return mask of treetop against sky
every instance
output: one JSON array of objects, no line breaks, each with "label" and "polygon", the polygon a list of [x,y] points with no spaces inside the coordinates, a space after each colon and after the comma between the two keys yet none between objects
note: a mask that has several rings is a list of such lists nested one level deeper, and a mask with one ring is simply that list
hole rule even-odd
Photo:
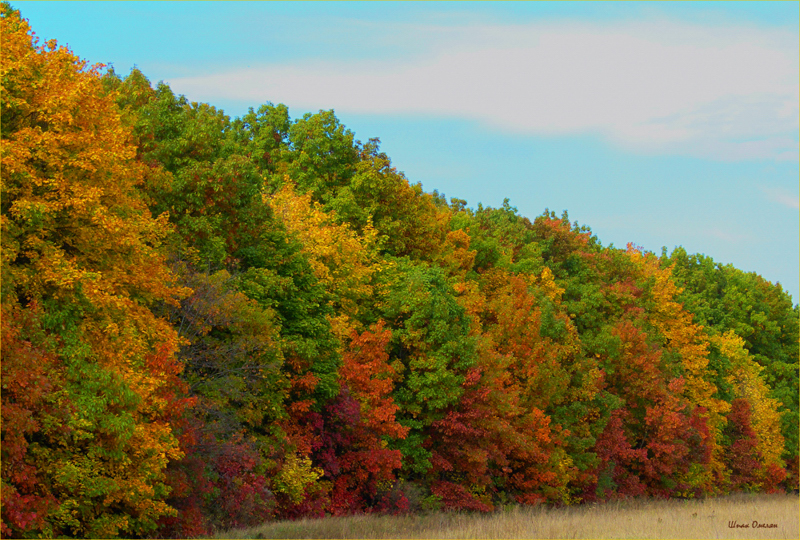
[{"label": "treetop against sky", "polygon": [[469,202],[497,206],[508,196],[524,215],[535,216],[545,208],[569,211],[572,218],[589,225],[604,243],[623,246],[630,241],[654,251],[680,245],[780,283],[798,300],[798,235],[798,5],[794,2],[370,2],[14,2],[40,37],[57,39],[89,62],[106,62],[123,75],[136,65],[154,82],[162,80],[192,101],[207,102],[236,117],[265,102],[286,103],[293,117],[330,108],[362,140],[379,136],[383,149],[411,181]]}]

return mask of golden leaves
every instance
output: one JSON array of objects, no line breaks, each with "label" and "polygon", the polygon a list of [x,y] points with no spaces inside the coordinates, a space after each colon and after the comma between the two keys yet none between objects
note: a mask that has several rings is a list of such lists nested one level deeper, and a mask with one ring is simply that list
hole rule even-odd
[{"label": "golden leaves", "polygon": [[370,223],[365,227],[362,235],[357,234],[346,224],[336,224],[334,215],[325,213],[319,203],[312,203],[310,194],[298,195],[291,181],[287,178],[281,190],[264,202],[270,205],[289,231],[303,243],[302,251],[308,258],[315,275],[325,288],[335,296],[339,315],[333,327],[340,339],[347,336],[353,323],[359,313],[359,304],[373,295],[372,276],[381,270],[374,252],[377,241],[377,233]]},{"label": "golden leaves", "polygon": [[[34,460],[44,479],[58,489],[59,508],[48,518],[56,533],[92,536],[137,535],[160,516],[174,512],[165,504],[164,473],[168,460],[179,458],[178,442],[166,421],[171,393],[178,385],[174,354],[178,337],[173,329],[150,310],[154,302],[176,302],[187,290],[178,286],[158,246],[170,231],[164,218],[153,220],[137,188],[145,171],[133,159],[136,153],[121,123],[113,95],[104,93],[97,66],[91,68],[54,40],[37,49],[28,26],[14,11],[2,15],[2,137],[0,149],[3,171],[3,281],[14,294],[4,295],[3,303],[25,312],[42,305],[42,329],[38,337],[56,356],[49,376],[60,395],[67,426],[44,425],[42,454]],[[107,498],[127,510],[112,515],[97,504]],[[162,355],[162,363],[151,361],[153,355]],[[24,297],[27,307],[15,303]]]},{"label": "golden leaves", "polygon": [[724,423],[723,415],[729,410],[730,405],[720,399],[713,397],[717,390],[715,384],[711,381],[708,366],[709,343],[702,326],[693,323],[693,316],[676,300],[681,291],[676,285],[671,276],[671,268],[660,268],[658,259],[651,254],[643,255],[639,251],[629,248],[628,255],[638,265],[643,277],[651,286],[649,290],[652,306],[648,313],[648,320],[665,339],[665,350],[679,353],[684,373],[685,385],[682,393],[692,403],[703,407],[708,411],[709,425],[718,438]]},{"label": "golden leaves", "polygon": [[731,363],[731,370],[726,380],[733,385],[737,398],[744,398],[750,405],[752,413],[751,423],[758,440],[757,448],[763,459],[764,465],[781,464],[781,456],[784,446],[784,439],[781,433],[780,413],[778,411],[780,401],[768,397],[770,390],[760,373],[764,370],[754,359],[746,349],[744,340],[731,330],[724,334],[712,336],[711,343]]}]

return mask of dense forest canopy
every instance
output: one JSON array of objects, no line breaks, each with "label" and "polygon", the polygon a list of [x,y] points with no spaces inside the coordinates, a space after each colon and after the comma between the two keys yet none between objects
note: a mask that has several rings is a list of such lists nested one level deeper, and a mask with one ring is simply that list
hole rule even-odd
[{"label": "dense forest canopy", "polygon": [[208,103],[193,103],[135,69],[125,76],[87,64],[53,40],[40,45],[20,13],[2,4],[2,535],[20,537],[187,537],[273,519],[444,508],[487,512],[506,504],[575,504],[641,495],[690,498],[742,491],[773,492],[798,489],[798,308],[780,286],[702,255],[604,247],[588,228],[549,211],[529,220],[511,206],[468,208],[465,201],[425,192],[396,169],[376,138],[362,144],[329,110],[292,119],[286,106],[266,103],[233,120]]}]

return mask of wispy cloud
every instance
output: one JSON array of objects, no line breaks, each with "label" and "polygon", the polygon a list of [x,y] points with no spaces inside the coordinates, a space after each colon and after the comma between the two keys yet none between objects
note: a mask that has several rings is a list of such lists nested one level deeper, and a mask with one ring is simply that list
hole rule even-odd
[{"label": "wispy cloud", "polygon": [[769,200],[789,208],[797,210],[800,209],[800,198],[797,194],[793,194],[784,189],[779,188],[761,187],[762,190]]},{"label": "wispy cloud", "polygon": [[[709,27],[661,20],[606,24],[558,23],[499,26],[424,27],[407,25],[407,38],[428,44],[429,52],[391,61],[301,61],[290,65],[269,64],[190,77],[175,78],[168,81],[175,90],[202,101],[241,100],[257,105],[266,101],[283,102],[301,109],[333,108],[340,112],[379,114],[420,114],[474,119],[503,130],[536,135],[598,133],[622,146],[644,152],[667,152],[726,160],[757,159],[798,160],[798,34],[782,30],[741,27]],[[397,31],[386,32],[396,40]]]},{"label": "wispy cloud", "polygon": [[754,239],[753,235],[749,234],[743,234],[725,230],[718,228],[712,228],[705,231],[706,235],[717,239],[727,243],[736,244],[753,241]]}]

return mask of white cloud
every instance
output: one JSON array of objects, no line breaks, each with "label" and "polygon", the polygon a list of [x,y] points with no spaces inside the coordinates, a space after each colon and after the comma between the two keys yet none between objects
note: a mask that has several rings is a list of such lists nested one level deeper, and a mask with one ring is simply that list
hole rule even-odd
[{"label": "white cloud", "polygon": [[289,65],[276,64],[168,80],[174,90],[198,101],[241,100],[257,105],[266,101],[281,102],[300,109],[334,108],[338,113],[417,114],[476,119],[499,129],[537,135],[599,133],[626,147],[643,151],[679,153],[725,160],[750,159],[798,159],[798,34],[780,30],[708,27],[663,21],[606,25],[568,23],[507,26],[408,27],[409,39],[435,34],[429,54],[387,62],[302,62]]}]

